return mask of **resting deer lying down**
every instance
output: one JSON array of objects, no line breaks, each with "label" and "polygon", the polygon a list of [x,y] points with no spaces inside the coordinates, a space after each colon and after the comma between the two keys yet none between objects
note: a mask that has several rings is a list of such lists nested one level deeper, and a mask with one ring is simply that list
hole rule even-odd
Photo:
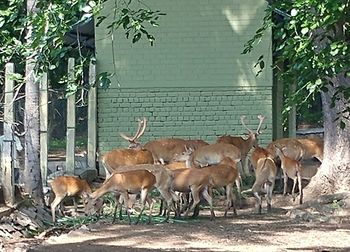
[{"label": "resting deer lying down", "polygon": [[83,196],[85,192],[86,193],[91,193],[92,191],[89,185],[85,180],[81,180],[80,178],[71,176],[60,176],[53,179],[54,180],[49,180],[48,182],[51,187],[54,194],[55,194],[55,198],[51,204],[51,207],[52,219],[54,223],[56,220],[55,212],[56,208],[62,201],[65,197],[73,197],[74,203],[74,208],[76,212],[77,210],[77,205],[74,197],[79,196]]},{"label": "resting deer lying down", "polygon": [[278,155],[281,160],[281,167],[283,171],[284,175],[284,193],[282,194],[286,195],[287,187],[287,183],[288,177],[292,179],[293,180],[293,184],[292,193],[293,200],[295,200],[295,189],[297,181],[298,181],[298,185],[300,193],[300,196],[299,203],[302,204],[303,198],[302,177],[301,172],[302,174],[302,168],[299,161],[292,159],[288,157],[283,153],[283,149],[279,148],[280,147],[275,146],[276,150],[276,154]]},{"label": "resting deer lying down", "polygon": [[258,207],[258,213],[261,214],[261,208],[262,202],[261,198],[258,194],[262,191],[262,187],[265,186],[266,189],[267,211],[271,211],[272,192],[273,192],[277,170],[275,163],[270,153],[266,149],[256,146],[251,156],[253,168],[254,166],[256,180],[252,187],[252,191],[257,201]]}]

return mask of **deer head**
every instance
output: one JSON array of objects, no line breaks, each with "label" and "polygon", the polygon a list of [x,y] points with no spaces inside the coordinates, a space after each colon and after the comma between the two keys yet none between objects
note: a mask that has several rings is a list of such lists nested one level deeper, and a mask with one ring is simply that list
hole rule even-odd
[{"label": "deer head", "polygon": [[259,124],[255,132],[248,128],[244,121],[244,120],[246,117],[247,116],[242,116],[240,117],[242,125],[247,129],[248,133],[248,138],[250,138],[252,142],[252,146],[256,147],[258,144],[258,138],[257,138],[262,132],[261,133],[261,128],[263,121],[265,118],[264,116],[260,115],[258,116],[259,122]]},{"label": "deer head", "polygon": [[142,119],[138,119],[139,123],[138,128],[134,136],[132,137],[130,137],[124,134],[125,133],[120,133],[120,136],[124,139],[128,141],[130,143],[128,148],[131,149],[141,148],[141,144],[138,142],[136,141],[144,134],[146,127],[147,123],[147,119],[145,117]]}]

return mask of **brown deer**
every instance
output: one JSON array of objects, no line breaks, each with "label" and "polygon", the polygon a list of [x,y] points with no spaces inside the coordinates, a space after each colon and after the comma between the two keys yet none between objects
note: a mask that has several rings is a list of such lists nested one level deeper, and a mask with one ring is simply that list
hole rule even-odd
[{"label": "brown deer", "polygon": [[[252,147],[253,147],[257,146],[258,142],[258,137],[261,133],[261,128],[263,121],[265,117],[261,115],[258,116],[259,122],[259,124],[255,132],[248,128],[244,121],[245,117],[246,116],[241,116],[241,122],[243,126],[247,129],[248,133],[248,138],[245,139],[241,137],[226,135],[222,136],[217,139],[217,143],[225,143],[233,145],[237,147],[241,152],[241,158],[242,168],[247,176],[248,174],[249,176],[249,171],[247,163],[247,156]],[[241,173],[243,172],[242,170]],[[240,174],[243,175],[245,174]]]},{"label": "brown deer", "polygon": [[[156,181],[155,186],[160,193],[163,199],[164,199],[169,210],[173,207],[173,203],[178,201],[178,198],[171,189],[172,181],[174,177],[173,172],[164,165],[156,164],[136,164],[138,165],[133,165],[119,166],[114,173],[121,173],[138,170],[146,170],[151,173],[156,177]],[[169,219],[170,215],[170,211],[168,211],[165,222]],[[119,197],[117,194],[117,200]]]},{"label": "brown deer", "polygon": [[150,172],[146,170],[134,170],[120,173],[114,173],[104,182],[102,186],[92,193],[86,197],[87,203],[85,208],[85,212],[89,214],[96,210],[96,201],[105,194],[109,192],[116,192],[117,194],[116,208],[114,212],[114,217],[113,222],[114,222],[116,210],[119,204],[119,199],[120,195],[122,196],[125,204],[126,204],[129,224],[131,224],[130,211],[131,207],[131,203],[129,199],[129,193],[141,193],[141,204],[142,206],[141,211],[135,224],[138,223],[145,208],[146,200],[149,206],[149,222],[151,222],[153,202],[149,196],[149,192],[154,188],[156,183],[156,179],[154,175]]},{"label": "brown deer", "polygon": [[144,145],[144,149],[149,150],[153,154],[154,162],[162,164],[166,164],[170,163],[174,156],[181,153],[185,151],[185,146],[193,148],[191,149],[196,149],[202,146],[208,145],[209,144],[202,140],[188,140],[177,138],[166,138],[162,139],[151,140]]},{"label": "brown deer", "polygon": [[283,148],[284,152],[283,150],[284,155],[292,159],[297,160],[301,160],[304,155],[304,149],[302,144],[295,138],[281,138],[283,139],[278,139],[270,143],[266,148],[268,152],[272,155],[276,162],[276,158],[278,158],[277,152],[277,148],[281,149]]},{"label": "brown deer", "polygon": [[324,147],[324,143],[322,139],[317,137],[314,137],[310,138],[296,138],[297,141],[300,142],[303,147],[304,152],[302,158],[303,160],[315,158],[319,160],[322,164],[323,159]]},{"label": "brown deer", "polygon": [[262,206],[262,202],[261,198],[259,194],[262,190],[263,185],[266,189],[267,211],[269,212],[271,211],[272,193],[274,188],[277,171],[277,168],[273,159],[270,153],[266,149],[256,146],[253,151],[251,155],[251,162],[253,166],[255,171],[255,175],[256,179],[254,184],[252,187],[252,191],[256,199],[258,207],[258,213],[261,214]]},{"label": "brown deer", "polygon": [[105,169],[107,179],[118,167],[125,165],[146,164],[153,164],[154,162],[153,156],[151,152],[143,148],[137,141],[144,133],[146,128],[147,123],[147,119],[143,118],[141,121],[139,118],[139,123],[137,131],[133,137],[129,137],[122,133],[120,133],[121,137],[127,140],[130,144],[128,149],[115,149],[106,153],[102,158],[101,161],[102,164]]},{"label": "brown deer", "polygon": [[[182,194],[187,194],[191,193],[193,199],[193,203],[191,207],[185,212],[185,217],[191,211],[199,204],[200,200],[200,194],[207,201],[210,207],[211,215],[211,219],[215,218],[214,210],[213,212],[212,197],[208,193],[208,189],[210,181],[209,174],[205,173],[198,169],[190,169],[184,168],[186,169],[180,169],[174,170],[174,179],[172,185],[172,189],[177,192],[184,193]],[[180,209],[178,203],[176,213],[180,216]]]},{"label": "brown deer", "polygon": [[84,193],[91,193],[92,191],[89,185],[85,180],[81,180],[80,178],[71,176],[60,176],[48,181],[49,184],[52,189],[53,194],[54,193],[55,197],[51,204],[51,207],[52,219],[54,223],[56,220],[56,214],[55,216],[56,207],[62,202],[64,198],[69,197],[73,197],[75,211],[77,211],[77,205],[74,197],[80,197],[84,195]]},{"label": "brown deer", "polygon": [[239,173],[236,166],[236,162],[229,157],[225,157],[219,164],[213,165],[206,167],[202,168],[201,170],[209,175],[211,184],[210,189],[210,195],[212,195],[211,188],[217,188],[226,187],[226,206],[224,216],[225,218],[227,215],[227,213],[230,208],[233,208],[233,214],[237,216],[235,204],[236,206],[235,197],[233,191],[233,185],[236,184],[238,193],[240,194],[240,180]]},{"label": "brown deer", "polygon": [[272,142],[268,145],[267,150],[276,158],[277,156],[275,146],[277,146],[280,148],[284,148],[284,154],[288,157],[297,160],[305,160],[315,158],[317,158],[321,163],[323,159],[323,154],[324,144],[322,139],[314,137],[311,138],[286,138],[278,139]]},{"label": "brown deer", "polygon": [[292,179],[293,180],[292,197],[294,201],[295,199],[295,190],[296,184],[298,181],[298,185],[300,193],[300,198],[299,203],[302,204],[303,198],[302,177],[302,168],[299,161],[298,161],[294,159],[290,158],[284,154],[284,149],[286,148],[280,148],[276,146],[275,145],[276,153],[279,157],[281,161],[281,167],[283,171],[284,175],[284,190],[283,194],[286,195],[287,187],[287,183],[288,177]]}]

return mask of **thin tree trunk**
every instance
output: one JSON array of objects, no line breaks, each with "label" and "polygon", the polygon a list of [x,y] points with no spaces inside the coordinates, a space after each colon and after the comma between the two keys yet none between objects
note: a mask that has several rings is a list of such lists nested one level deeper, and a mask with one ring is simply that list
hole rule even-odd
[{"label": "thin tree trunk", "polygon": [[[40,138],[39,131],[40,127],[39,120],[39,80],[37,77],[34,69],[35,63],[33,58],[26,58],[26,66],[25,109],[25,118],[24,122],[26,134],[25,135],[25,168],[24,172],[25,190],[37,204],[42,205],[44,204],[43,196],[42,181],[40,167]],[[35,11],[35,0],[27,0],[27,11],[28,15]],[[30,42],[32,33],[32,27],[29,26],[27,35],[28,39],[28,43]]]},{"label": "thin tree trunk", "polygon": [[[350,87],[350,79],[340,75],[336,78],[332,79],[332,86],[328,85],[330,91],[321,93],[324,116],[324,158],[321,166],[317,174],[312,179],[310,183],[304,190],[305,200],[312,199],[320,195],[347,191],[348,193],[350,190],[350,124],[349,119],[342,119],[345,124],[344,130],[340,126],[340,121],[336,119],[339,117],[339,112],[343,111],[348,105],[345,99],[341,95],[341,99],[336,102],[334,107],[330,106],[332,102],[332,98],[335,92],[334,87],[338,87],[341,85],[345,87]],[[345,116],[349,116],[348,112]]]}]

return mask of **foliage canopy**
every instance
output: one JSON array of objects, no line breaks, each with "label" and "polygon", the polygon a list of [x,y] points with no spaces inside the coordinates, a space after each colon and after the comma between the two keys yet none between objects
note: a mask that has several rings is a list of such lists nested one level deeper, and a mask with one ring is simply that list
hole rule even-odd
[{"label": "foliage canopy", "polygon": [[[292,1],[283,0],[279,1],[270,1],[266,9],[266,14],[264,18],[262,27],[256,31],[255,36],[246,43],[243,53],[247,53],[251,51],[256,43],[259,43],[266,30],[272,28],[273,33],[275,61],[273,67],[277,69],[282,65],[284,69],[279,72],[279,77],[286,83],[296,83],[298,88],[295,93],[289,95],[289,104],[293,103],[300,104],[314,98],[315,94],[322,92],[328,92],[331,87],[333,89],[331,107],[335,105],[340,99],[345,100],[349,105],[350,97],[350,62],[348,56],[350,52],[350,11],[349,0],[329,0],[325,1],[309,0],[296,0]],[[349,120],[350,105],[339,112],[338,117],[341,127],[345,126],[344,120]],[[263,57],[260,57],[258,61],[261,68],[264,68]]]},{"label": "foliage canopy", "polygon": [[[27,15],[26,10],[26,0],[5,0],[0,3],[0,27],[1,31],[0,40],[0,67],[2,70],[5,63],[10,62],[15,63],[19,72],[23,72],[24,66],[26,59],[32,59],[35,63],[35,69],[37,73],[48,72],[55,73],[63,84],[67,84],[67,79],[62,68],[69,57],[75,57],[77,63],[75,67],[76,76],[74,83],[68,83],[67,88],[67,94],[76,92],[83,84],[82,77],[79,78],[85,65],[89,64],[90,60],[94,58],[94,52],[84,51],[79,39],[79,34],[77,34],[77,43],[67,44],[65,38],[67,33],[80,25],[90,21],[95,18],[97,25],[106,21],[107,16],[111,16],[108,26],[108,34],[113,40],[113,32],[118,29],[123,29],[127,38],[132,38],[132,43],[136,43],[144,35],[152,46],[156,38],[149,31],[151,27],[158,26],[157,20],[160,16],[165,14],[158,11],[152,11],[141,1],[129,1],[117,0],[114,2],[114,6],[105,17],[100,13],[104,3],[108,0],[51,0],[53,1],[40,0],[36,1],[36,5],[37,11]],[[109,84],[108,78],[112,73],[102,73],[97,79],[102,87],[107,87]],[[28,26],[33,26],[32,40],[26,41],[26,30]],[[90,83],[87,85],[94,85],[94,83]],[[62,74],[57,74],[57,72],[62,72]]]}]

